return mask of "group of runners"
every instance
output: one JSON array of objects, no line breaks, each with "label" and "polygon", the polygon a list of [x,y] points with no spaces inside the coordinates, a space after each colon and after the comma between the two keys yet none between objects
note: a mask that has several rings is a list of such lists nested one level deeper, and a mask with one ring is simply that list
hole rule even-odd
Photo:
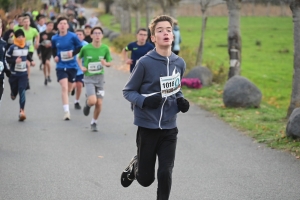
[{"label": "group of runners", "polygon": [[[37,24],[37,29],[30,26],[31,21],[29,16],[20,15],[19,18],[19,23],[13,27],[6,42],[1,38],[0,45],[1,50],[0,53],[0,80],[1,82],[0,101],[2,96],[4,88],[4,72],[8,78],[11,91],[10,96],[14,101],[19,93],[19,103],[20,107],[19,116],[19,121],[24,121],[27,117],[25,113],[26,94],[26,90],[30,89],[29,79],[31,66],[35,66],[33,59],[34,50],[36,50],[43,66],[44,76],[44,86],[52,81],[50,75],[50,60],[52,56],[56,64],[56,70],[57,80],[60,84],[61,88],[61,94],[64,112],[63,119],[70,120],[69,98],[70,94],[76,90],[76,93],[74,105],[75,109],[81,109],[79,101],[83,86],[85,84],[87,99],[83,109],[84,115],[88,116],[91,107],[95,105],[95,110],[91,122],[91,129],[97,132],[97,120],[101,112],[102,100],[104,96],[104,66],[109,67],[112,60],[108,46],[101,43],[103,36],[103,29],[99,26],[92,27],[88,24],[84,29],[78,29],[74,32],[69,31],[70,26],[68,18],[63,16],[59,17],[56,21],[57,31],[53,30],[54,26],[54,22],[50,21],[46,23]],[[44,16],[38,16],[38,22],[43,21]]]},{"label": "group of runners", "polygon": [[[180,88],[181,79],[186,68],[184,60],[171,51],[171,46],[174,38],[173,31],[173,18],[163,15],[153,19],[149,26],[152,41],[155,46],[154,50],[152,45],[146,45],[147,29],[140,29],[137,33],[137,41],[127,46],[124,50],[125,63],[132,65],[130,77],[123,90],[123,96],[131,103],[134,117],[134,124],[138,127],[136,139],[137,152],[121,175],[121,185],[126,188],[135,180],[144,187],[151,185],[155,179],[155,165],[157,157],[159,162],[157,177],[158,182],[157,193],[157,200],[168,200],[170,195],[178,131],[176,121],[178,111],[184,113],[189,110],[189,102],[184,98]],[[69,27],[68,18],[62,16],[57,19],[57,26],[58,32],[54,34],[51,31],[53,24],[47,23],[45,30],[38,35],[34,30],[30,35],[36,39],[27,36],[29,21],[25,16],[23,20],[23,26],[13,32],[13,42],[7,50],[4,40],[0,40],[0,79],[4,85],[4,72],[9,79],[11,90],[11,99],[14,100],[18,94],[20,107],[19,120],[23,122],[26,118],[25,110],[26,94],[30,71],[30,67],[35,65],[32,56],[34,48],[38,49],[44,66],[45,86],[50,80],[50,58],[52,54],[56,65],[57,80],[61,87],[61,95],[64,112],[63,119],[70,120],[69,98],[74,88],[76,89],[75,109],[81,109],[79,98],[84,83],[87,98],[83,108],[84,115],[89,116],[91,107],[95,106],[91,124],[91,131],[97,131],[97,120],[101,111],[104,94],[104,67],[110,67],[112,58],[108,46],[102,43],[103,31],[101,27],[95,26],[90,31],[91,43],[84,42],[84,31],[80,29],[73,32],[68,31]],[[144,49],[148,54],[141,55],[139,59],[133,57],[129,59],[126,51],[133,51]]]}]

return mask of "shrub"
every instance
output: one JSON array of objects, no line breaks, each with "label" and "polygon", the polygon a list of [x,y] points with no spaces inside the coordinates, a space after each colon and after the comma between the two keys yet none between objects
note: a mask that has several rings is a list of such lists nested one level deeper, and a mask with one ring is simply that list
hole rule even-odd
[{"label": "shrub", "polygon": [[134,35],[130,34],[125,34],[127,35],[121,35],[112,41],[112,45],[115,49],[117,53],[118,52],[120,53],[124,47],[125,48],[130,42],[132,42],[136,40]]}]

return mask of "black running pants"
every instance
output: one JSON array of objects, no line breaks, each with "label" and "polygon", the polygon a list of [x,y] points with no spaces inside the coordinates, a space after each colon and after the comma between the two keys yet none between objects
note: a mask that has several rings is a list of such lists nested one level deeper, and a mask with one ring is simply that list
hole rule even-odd
[{"label": "black running pants", "polygon": [[155,178],[155,171],[156,155],[158,159],[158,165],[157,178],[158,182],[157,195],[157,200],[168,200],[170,194],[172,182],[172,173],[174,165],[175,155],[177,140],[178,129],[177,128],[161,130],[162,129],[150,129],[138,127],[136,140],[137,146],[137,152],[138,160],[136,168],[136,179],[139,183],[141,185],[145,187],[150,186],[154,182]]},{"label": "black running pants", "polygon": [[1,79],[0,77],[0,104],[2,99],[2,98],[4,90],[4,79]]}]

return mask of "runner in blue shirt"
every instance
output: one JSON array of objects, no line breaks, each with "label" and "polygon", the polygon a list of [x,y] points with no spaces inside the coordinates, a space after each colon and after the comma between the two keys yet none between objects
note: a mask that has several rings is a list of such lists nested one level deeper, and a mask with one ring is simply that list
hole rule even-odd
[{"label": "runner in blue shirt", "polygon": [[67,18],[63,17],[59,17],[57,20],[57,25],[59,33],[53,36],[52,39],[53,56],[55,61],[57,64],[56,69],[57,79],[61,86],[62,90],[62,99],[64,111],[64,115],[63,120],[70,120],[69,101],[69,95],[73,88],[73,84],[75,81],[77,73],[77,62],[74,56],[79,53],[82,46],[81,42],[78,38],[76,34],[68,31],[69,26]]},{"label": "runner in blue shirt", "polygon": [[[147,42],[146,42],[148,35],[147,29],[143,28],[140,28],[137,32],[136,36],[137,40],[137,41],[129,43],[123,50],[122,52],[124,61],[128,64],[130,65],[130,72],[132,72],[137,60],[139,59],[151,50],[155,48],[154,47],[151,43]],[[131,51],[131,58],[128,57],[128,51]]]}]

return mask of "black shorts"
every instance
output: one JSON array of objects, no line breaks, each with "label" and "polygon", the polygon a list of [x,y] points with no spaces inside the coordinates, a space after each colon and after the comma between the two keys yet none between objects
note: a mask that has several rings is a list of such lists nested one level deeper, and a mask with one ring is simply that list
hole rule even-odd
[{"label": "black shorts", "polygon": [[51,49],[50,51],[45,51],[43,52],[42,50],[41,54],[42,64],[45,64],[47,60],[50,60],[52,55]]},{"label": "black shorts", "polygon": [[68,82],[73,83],[75,82],[76,77],[77,73],[77,69],[75,68],[57,68],[56,71],[58,83],[61,80],[65,78],[68,78]]},{"label": "black shorts", "polygon": [[31,58],[33,61],[33,52],[28,52],[28,54]]},{"label": "black shorts", "polygon": [[84,74],[80,74],[82,75],[77,75],[75,81],[76,82],[81,82],[84,86],[83,77],[84,79]]}]

